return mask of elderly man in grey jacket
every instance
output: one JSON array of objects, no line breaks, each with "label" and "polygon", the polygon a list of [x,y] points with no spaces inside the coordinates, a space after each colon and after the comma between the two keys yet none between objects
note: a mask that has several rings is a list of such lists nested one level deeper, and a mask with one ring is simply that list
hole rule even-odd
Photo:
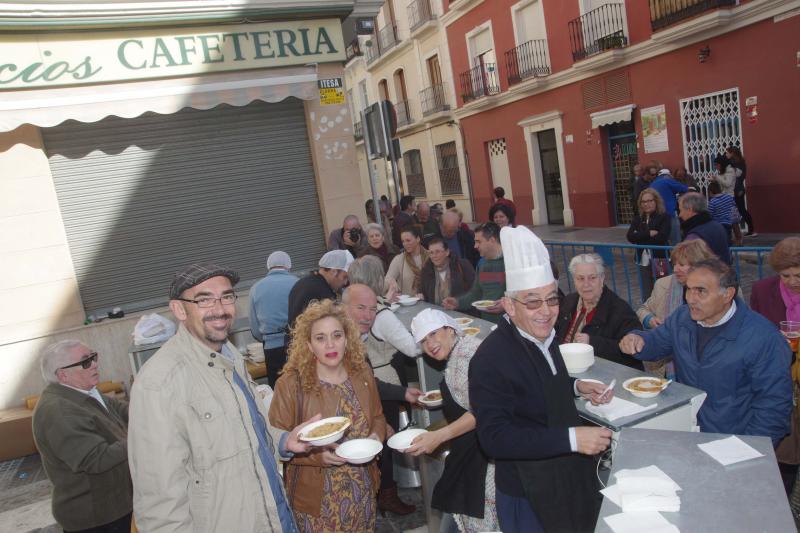
[{"label": "elderly man in grey jacket", "polygon": [[44,468],[52,484],[52,510],[54,518],[65,531],[86,531],[113,533],[127,533],[130,529],[132,505],[132,490],[127,457],[127,435],[128,407],[125,402],[101,395],[96,388],[99,381],[98,354],[78,340],[64,340],[46,347],[41,356],[42,375],[48,384],[41,395],[33,414],[33,432],[36,445],[41,455]]},{"label": "elderly man in grey jacket", "polygon": [[295,533],[297,529],[284,492],[275,452],[283,459],[308,450],[308,444],[299,441],[298,434],[304,423],[287,433],[274,432],[267,424],[268,414],[247,371],[242,356],[227,339],[235,317],[237,272],[212,264],[190,265],[176,275],[170,288],[170,309],[180,322],[179,330],[144,366],[134,382],[130,408],[129,457],[134,488],[134,516],[139,530],[144,532],[191,531],[196,533],[218,531]]}]

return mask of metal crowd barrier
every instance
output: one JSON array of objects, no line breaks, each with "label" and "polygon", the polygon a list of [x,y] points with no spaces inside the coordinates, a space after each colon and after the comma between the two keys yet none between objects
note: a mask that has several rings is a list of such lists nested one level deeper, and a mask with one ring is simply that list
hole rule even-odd
[{"label": "metal crowd barrier", "polygon": [[[550,253],[551,259],[560,271],[559,284],[566,294],[573,292],[572,279],[568,272],[568,266],[571,259],[576,255],[584,253],[596,253],[602,257],[606,267],[606,283],[617,295],[626,300],[635,310],[643,301],[643,283],[642,274],[636,261],[636,250],[665,250],[668,260],[673,246],[652,246],[625,244],[606,244],[594,242],[569,242],[544,240]],[[753,282],[775,274],[764,260],[773,247],[730,247],[731,254],[738,282],[746,301],[749,301],[750,288]],[[668,272],[672,273],[672,264],[667,260]]]}]

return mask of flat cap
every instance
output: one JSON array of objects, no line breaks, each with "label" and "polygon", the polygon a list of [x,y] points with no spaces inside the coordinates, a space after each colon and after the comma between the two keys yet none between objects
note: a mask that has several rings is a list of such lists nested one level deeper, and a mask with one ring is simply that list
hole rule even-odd
[{"label": "flat cap", "polygon": [[237,272],[227,268],[211,263],[196,263],[188,266],[175,274],[169,289],[169,299],[178,299],[184,291],[193,287],[213,277],[222,276],[228,278],[233,286],[237,284],[240,278]]}]

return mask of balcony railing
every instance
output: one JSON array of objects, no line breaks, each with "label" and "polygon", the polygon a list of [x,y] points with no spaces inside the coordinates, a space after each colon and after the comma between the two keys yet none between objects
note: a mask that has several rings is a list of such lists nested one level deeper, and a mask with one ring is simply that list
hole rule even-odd
[{"label": "balcony railing", "polygon": [[354,57],[363,55],[358,39],[358,37],[352,41],[346,46],[346,56],[347,62]]},{"label": "balcony railing", "polygon": [[434,18],[430,4],[430,0],[413,0],[408,6],[408,16],[411,32]]},{"label": "balcony railing", "polygon": [[509,85],[514,84],[531,77],[548,76],[551,72],[549,61],[546,40],[531,40],[511,49],[505,53]]},{"label": "balcony railing", "polygon": [[353,130],[355,139],[358,140],[363,139],[363,130],[362,123],[359,119],[359,121],[354,122],[354,126]]},{"label": "balcony railing", "polygon": [[736,5],[736,0],[649,0],[651,26],[653,31],[663,28],[685,19],[690,18],[709,10],[721,7],[732,6]]},{"label": "balcony railing", "polygon": [[378,41],[381,55],[393,47],[398,43],[396,28],[394,25],[388,25],[378,30]]},{"label": "balcony railing", "polygon": [[380,49],[378,45],[377,40],[373,38],[370,46],[365,46],[366,50],[366,55],[365,53],[367,64],[373,63],[376,59],[380,57]]},{"label": "balcony railing", "polygon": [[395,112],[397,119],[397,125],[402,126],[410,124],[413,120],[411,115],[409,103],[406,99],[402,101],[398,101],[394,106],[395,108]]},{"label": "balcony railing", "polygon": [[426,116],[437,112],[448,111],[450,107],[447,101],[445,87],[443,84],[435,84],[420,91],[420,98],[423,116]]},{"label": "balcony railing", "polygon": [[460,78],[462,99],[465,103],[479,98],[484,96],[496,94],[500,92],[500,86],[496,63],[484,63],[468,70],[460,74]]},{"label": "balcony railing", "polygon": [[628,42],[624,30],[624,4],[617,3],[603,5],[586,13],[568,23],[573,61],[578,61],[610,49],[627,47]]}]

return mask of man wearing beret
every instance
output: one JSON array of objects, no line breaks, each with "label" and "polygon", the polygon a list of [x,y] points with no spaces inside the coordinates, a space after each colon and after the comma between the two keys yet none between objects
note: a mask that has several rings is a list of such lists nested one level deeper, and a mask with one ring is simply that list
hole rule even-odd
[{"label": "man wearing beret", "polygon": [[166,342],[143,367],[134,382],[129,413],[129,460],[134,489],[134,517],[141,532],[193,531],[292,532],[297,531],[279,473],[275,452],[283,459],[307,451],[308,445],[298,440],[299,426],[290,432],[280,433],[267,425],[268,414],[245,367],[242,356],[227,339],[235,317],[236,294],[233,288],[240,278],[236,272],[213,264],[193,264],[175,275],[169,293],[171,311],[181,323],[176,335]]}]

